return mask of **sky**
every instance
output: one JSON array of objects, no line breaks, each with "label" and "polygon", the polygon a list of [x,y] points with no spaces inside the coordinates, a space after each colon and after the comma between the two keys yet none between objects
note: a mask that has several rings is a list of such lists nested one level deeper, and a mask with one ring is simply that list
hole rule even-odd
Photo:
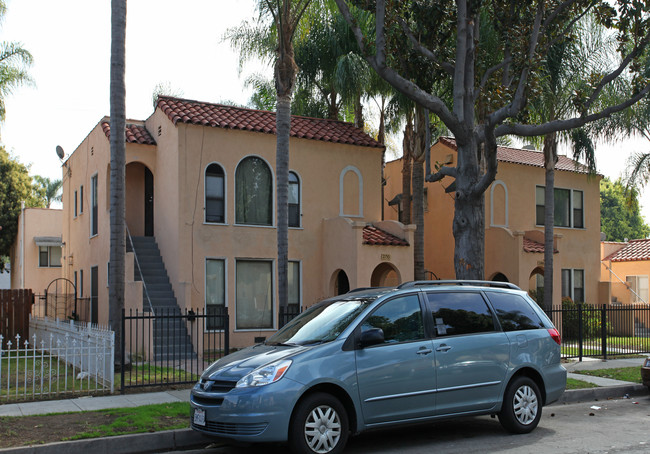
[{"label": "sky", "polygon": [[[30,174],[61,179],[61,164],[54,150],[59,144],[69,156],[103,117],[109,114],[110,18],[110,0],[6,0],[8,11],[0,30],[0,41],[18,41],[34,55],[34,65],[30,71],[36,86],[20,88],[6,98],[6,121],[0,125],[1,139],[6,148],[23,163],[30,165]],[[243,84],[246,74],[265,69],[261,65],[247,67],[243,75],[239,74],[237,55],[222,38],[227,29],[255,16],[254,0],[128,0],[126,48],[126,114],[128,119],[145,120],[153,111],[152,94],[157,84],[165,84],[185,98],[211,102],[231,101],[246,105],[251,93]],[[627,157],[634,151],[650,152],[650,143],[638,138],[614,144],[600,144],[597,149],[598,172],[615,180],[624,172]],[[644,216],[650,223],[650,187],[640,195]]]}]

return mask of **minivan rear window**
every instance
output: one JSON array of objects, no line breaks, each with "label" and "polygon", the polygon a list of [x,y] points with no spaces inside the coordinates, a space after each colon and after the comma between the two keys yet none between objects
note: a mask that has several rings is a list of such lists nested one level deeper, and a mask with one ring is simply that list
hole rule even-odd
[{"label": "minivan rear window", "polygon": [[489,292],[487,295],[490,302],[495,310],[503,331],[513,331],[546,328],[539,316],[530,305],[526,299],[519,295],[510,293],[494,292]]}]

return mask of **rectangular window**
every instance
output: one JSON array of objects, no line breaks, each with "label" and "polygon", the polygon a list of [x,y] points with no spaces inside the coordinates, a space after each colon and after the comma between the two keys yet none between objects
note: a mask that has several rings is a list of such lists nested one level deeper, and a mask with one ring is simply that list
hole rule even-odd
[{"label": "rectangular window", "polygon": [[299,312],[301,305],[301,299],[300,276],[300,262],[296,261],[288,261],[288,303],[289,307]]},{"label": "rectangular window", "polygon": [[585,302],[584,275],[584,269],[562,269],[561,274],[561,280],[562,298],[567,297],[571,298],[575,302]]},{"label": "rectangular window", "polygon": [[94,325],[98,323],[98,297],[99,275],[98,266],[92,266],[91,269],[91,290],[90,301],[91,321]]},{"label": "rectangular window", "polygon": [[220,330],[224,328],[225,300],[225,260],[221,259],[206,259],[205,305],[205,312],[208,317],[206,323],[206,330]]},{"label": "rectangular window", "polygon": [[98,193],[97,195],[98,186],[97,175],[94,175],[91,179],[91,219],[90,224],[91,232],[91,236],[98,235]]},{"label": "rectangular window", "polygon": [[[554,226],[558,227],[577,228],[584,228],[583,191],[558,188],[554,188]],[[536,225],[544,226],[545,208],[545,186],[536,186]]]},{"label": "rectangular window", "polygon": [[78,213],[78,194],[76,190],[74,192],[74,217],[77,217]]},{"label": "rectangular window", "polygon": [[84,274],[83,269],[79,271],[79,280],[78,293],[78,297],[81,298],[83,297],[83,292],[84,278]]},{"label": "rectangular window", "polygon": [[106,282],[106,286],[109,287],[110,285],[110,262],[107,262],[107,267]]},{"label": "rectangular window", "polygon": [[80,195],[79,202],[79,214],[83,214],[84,208],[84,187],[85,186],[81,185],[79,195]]},{"label": "rectangular window", "polygon": [[236,329],[273,329],[273,309],[272,262],[259,260],[237,260],[236,265]]},{"label": "rectangular window", "polygon": [[39,267],[61,267],[61,246],[39,246]]},{"label": "rectangular window", "polygon": [[631,292],[630,301],[636,303],[640,302],[644,303],[648,303],[649,292],[648,275],[639,275],[637,276],[626,276],[626,281],[629,287]]}]

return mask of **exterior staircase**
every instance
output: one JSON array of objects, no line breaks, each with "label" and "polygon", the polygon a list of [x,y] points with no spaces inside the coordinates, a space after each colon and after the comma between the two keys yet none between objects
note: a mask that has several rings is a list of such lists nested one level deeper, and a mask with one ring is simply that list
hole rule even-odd
[{"label": "exterior staircase", "polygon": [[154,361],[161,362],[172,362],[197,358],[189,335],[186,326],[186,317],[182,315],[175,296],[157,244],[154,237],[132,237],[133,249],[127,238],[127,252],[134,252],[137,259],[134,268],[134,280],[143,281],[146,286],[146,291],[143,287],[143,310],[150,313],[152,309],[155,316],[153,320],[153,339]]}]

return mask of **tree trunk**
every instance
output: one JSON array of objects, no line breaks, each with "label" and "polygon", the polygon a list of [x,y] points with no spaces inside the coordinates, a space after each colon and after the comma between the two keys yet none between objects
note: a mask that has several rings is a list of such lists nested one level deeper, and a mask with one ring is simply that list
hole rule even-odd
[{"label": "tree trunk", "polygon": [[545,195],[544,218],[544,292],[543,305],[545,310],[551,310],[553,303],[553,287],[554,274],[553,269],[554,257],[554,171],[557,159],[557,146],[556,133],[545,135],[544,140],[545,176]]},{"label": "tree trunk", "polygon": [[277,103],[276,123],[277,133],[276,165],[277,197],[277,239],[278,261],[278,291],[279,305],[285,308],[288,304],[288,189],[289,167],[289,143],[291,116],[291,96],[278,96]]},{"label": "tree trunk", "polygon": [[110,140],[111,160],[110,183],[110,251],[109,294],[109,325],[115,333],[115,363],[117,367],[121,367],[121,317],[124,306],[125,284],[125,156],[126,148],[125,129],[126,125],[125,102],[125,46],[126,24],[126,0],[112,0],[111,9],[111,58],[110,81]]},{"label": "tree trunk", "polygon": [[459,175],[463,175],[462,179],[456,179],[455,208],[453,223],[453,232],[455,241],[454,262],[456,278],[461,279],[484,280],[485,218],[484,193],[475,190],[479,180],[478,149],[478,143],[471,138],[466,142],[458,145],[458,160],[457,169]]},{"label": "tree trunk", "polygon": [[402,210],[400,220],[403,224],[407,225],[411,223],[411,194],[412,164],[414,145],[414,140],[413,117],[412,112],[407,113],[407,121],[404,132],[403,143],[403,154],[402,161],[403,165],[402,172],[402,191],[401,206]]},{"label": "tree trunk", "polygon": [[424,261],[424,164],[427,148],[427,118],[424,108],[418,106],[416,109],[415,124],[415,137],[413,153],[412,178],[413,208],[413,220],[417,227],[414,236],[414,277],[417,281],[426,279]]}]

